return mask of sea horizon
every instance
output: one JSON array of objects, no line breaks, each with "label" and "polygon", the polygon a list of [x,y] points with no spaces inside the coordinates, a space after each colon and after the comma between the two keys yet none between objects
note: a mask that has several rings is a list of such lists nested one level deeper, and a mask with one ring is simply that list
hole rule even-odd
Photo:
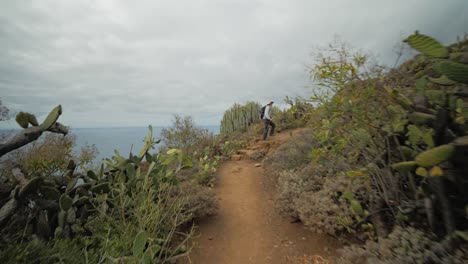
[{"label": "sea horizon", "polygon": [[[80,151],[82,147],[90,146],[94,145],[99,152],[93,161],[93,165],[98,165],[106,158],[111,158],[116,150],[123,156],[128,156],[131,150],[134,153],[138,153],[143,146],[143,141],[148,132],[148,126],[134,126],[130,127],[72,127],[69,134],[77,137],[73,151],[76,156]],[[152,126],[153,130],[153,138],[156,140],[160,139],[161,130],[172,126]],[[213,126],[197,125],[196,128],[206,129],[216,135],[219,134],[220,126]],[[21,128],[11,129],[4,129],[0,129],[0,133],[7,137],[11,136],[12,132],[21,130]],[[152,152],[158,151],[160,145],[157,144]]]}]

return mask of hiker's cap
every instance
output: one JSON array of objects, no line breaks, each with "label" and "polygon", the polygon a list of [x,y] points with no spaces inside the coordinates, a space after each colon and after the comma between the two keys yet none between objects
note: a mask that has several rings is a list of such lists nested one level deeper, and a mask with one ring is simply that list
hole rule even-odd
[{"label": "hiker's cap", "polygon": [[273,101],[269,101],[268,105],[269,104],[273,104],[274,102]]}]

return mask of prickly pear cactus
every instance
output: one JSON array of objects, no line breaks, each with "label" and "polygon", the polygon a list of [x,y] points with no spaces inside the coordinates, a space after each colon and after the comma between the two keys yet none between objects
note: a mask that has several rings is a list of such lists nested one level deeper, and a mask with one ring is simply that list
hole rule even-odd
[{"label": "prickly pear cactus", "polygon": [[35,115],[28,113],[27,112],[28,122],[33,126],[37,126],[39,125],[37,120],[35,116]]},{"label": "prickly pear cactus", "polygon": [[416,34],[411,35],[403,41],[408,43],[411,47],[417,50],[425,55],[436,58],[447,58],[449,54],[448,49],[432,37],[416,33]]},{"label": "prickly pear cactus", "polygon": [[468,84],[468,65],[463,64],[447,60],[443,60],[436,62],[433,67],[435,71],[439,73],[440,74],[447,76],[449,79],[454,81],[463,83]]},{"label": "prickly pear cactus", "polygon": [[433,115],[419,112],[413,112],[415,113],[411,113],[408,115],[408,119],[414,124],[420,125],[429,124],[435,121],[436,119],[437,118]]},{"label": "prickly pear cactus", "polygon": [[452,145],[446,144],[448,145],[442,145],[428,150],[419,154],[415,159],[416,163],[420,166],[426,167],[435,166],[444,161],[450,158],[453,154],[456,148]]},{"label": "prickly pear cactus", "polygon": [[41,130],[44,131],[48,130],[52,125],[54,125],[57,120],[62,113],[62,110],[61,105],[58,105],[51,111],[44,121],[40,126]]},{"label": "prickly pear cactus", "polygon": [[435,78],[429,77],[429,80],[433,83],[441,85],[448,86],[456,84],[456,81],[450,80],[447,76],[443,75],[438,78]]},{"label": "prickly pear cactus", "polygon": [[60,198],[59,203],[60,207],[63,211],[67,211],[68,210],[72,207],[73,201],[73,199],[69,197],[65,192]]},{"label": "prickly pear cactus", "polygon": [[16,116],[15,121],[23,128],[27,128],[29,124],[28,115],[28,114],[23,112],[19,112]]},{"label": "prickly pear cactus", "polygon": [[391,167],[396,170],[401,171],[412,171],[417,167],[417,163],[414,161],[407,161],[405,162],[401,162],[393,164],[392,165]]}]

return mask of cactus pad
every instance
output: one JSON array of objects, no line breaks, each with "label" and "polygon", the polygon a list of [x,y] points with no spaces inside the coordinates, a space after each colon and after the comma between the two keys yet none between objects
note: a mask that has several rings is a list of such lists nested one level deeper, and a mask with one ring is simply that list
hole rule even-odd
[{"label": "cactus pad", "polygon": [[27,128],[29,124],[28,118],[28,114],[23,112],[19,112],[16,116],[15,121],[23,128]]},{"label": "cactus pad", "polygon": [[433,67],[435,71],[446,76],[451,80],[458,82],[467,84],[468,82],[468,65],[461,64],[459,63],[446,60],[442,60],[435,63]]},{"label": "cactus pad", "polygon": [[426,90],[425,93],[426,97],[428,98],[431,103],[436,104],[441,106],[445,105],[447,97],[445,92],[440,90]]},{"label": "cactus pad", "polygon": [[403,41],[408,43],[411,47],[417,50],[425,55],[436,58],[447,58],[449,54],[448,49],[436,40],[433,38],[425,35],[417,34],[413,34]]},{"label": "cactus pad", "polygon": [[456,82],[452,80],[450,80],[447,76],[443,75],[441,77],[437,78],[435,78],[429,77],[429,80],[433,83],[441,85],[448,86],[456,84]]},{"label": "cactus pad", "polygon": [[64,193],[60,198],[59,202],[60,206],[60,208],[64,211],[66,211],[71,208],[72,204],[73,204],[73,200],[68,195]]},{"label": "cactus pad", "polygon": [[42,131],[46,131],[47,130],[53,125],[54,125],[57,120],[62,113],[62,110],[61,105],[59,105],[53,109],[46,118],[40,126]]},{"label": "cactus pad", "polygon": [[103,182],[105,183],[98,184],[92,187],[91,188],[91,192],[96,193],[106,193],[110,191],[109,184],[107,182]]},{"label": "cactus pad", "polygon": [[434,115],[418,112],[413,112],[415,113],[411,113],[408,115],[408,119],[412,122],[411,123],[419,125],[429,124],[436,120],[436,118]]},{"label": "cactus pad", "polygon": [[61,195],[57,188],[52,187],[48,186],[41,186],[40,189],[41,194],[47,199],[50,200],[59,200],[59,199]]},{"label": "cactus pad", "polygon": [[455,148],[453,145],[442,145],[435,148],[431,149],[428,150],[419,154],[415,159],[416,162],[419,166],[428,167],[437,165],[442,162],[448,159],[453,155]]},{"label": "cactus pad", "polygon": [[414,161],[404,161],[406,162],[402,162],[396,163],[391,165],[392,168],[399,171],[412,171],[417,167],[417,163]]},{"label": "cactus pad", "polygon": [[35,115],[28,113],[26,113],[26,114],[28,118],[28,122],[33,126],[37,126],[39,125],[37,120],[35,116]]}]

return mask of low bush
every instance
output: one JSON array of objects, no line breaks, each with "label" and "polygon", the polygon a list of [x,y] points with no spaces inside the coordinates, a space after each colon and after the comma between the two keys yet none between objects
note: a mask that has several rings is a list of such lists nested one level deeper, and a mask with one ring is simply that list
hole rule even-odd
[{"label": "low bush", "polygon": [[184,204],[183,207],[184,214],[187,215],[187,221],[191,221],[197,219],[201,219],[208,216],[212,216],[216,214],[218,207],[217,201],[214,192],[212,188],[211,188],[196,184],[192,184],[188,182],[183,182],[176,188],[172,188],[172,195],[175,195],[177,197],[183,197]]},{"label": "low bush", "polygon": [[303,130],[294,137],[294,140],[290,140],[283,144],[271,155],[264,160],[264,162],[266,165],[266,173],[271,177],[276,180],[281,172],[285,170],[289,170],[298,168],[308,163],[310,160],[308,157],[309,154],[313,149],[316,146],[313,139],[313,135],[311,130],[307,128]]},{"label": "low bush", "polygon": [[361,246],[355,245],[346,247],[340,251],[341,255],[337,262],[341,264],[352,264],[356,263],[371,264],[388,264],[397,263],[402,264],[425,263],[437,263],[458,264],[467,263],[468,259],[468,248],[463,248],[453,249],[453,245],[454,241],[448,239],[440,241],[434,236],[428,235],[421,231],[411,227],[404,228],[402,227],[396,227],[394,231],[386,238],[381,238],[378,242],[372,241],[368,241],[365,245]]},{"label": "low bush", "polygon": [[[7,198],[1,200],[0,259],[2,263],[102,263],[106,262],[145,263],[167,263],[186,255],[189,250],[188,241],[192,235],[192,230],[186,226],[200,210],[196,203],[190,204],[176,176],[177,172],[191,165],[190,160],[179,150],[174,149],[165,154],[150,155],[149,151],[155,144],[151,128],[144,141],[145,145],[138,155],[126,158],[117,153],[110,159],[106,159],[99,170],[88,170],[86,175],[75,171],[76,164],[68,163],[65,174],[57,175],[53,174],[42,175],[46,172],[37,170],[28,173],[29,179],[22,175],[20,168],[15,168],[16,181],[2,182],[1,187],[11,184],[12,194]],[[207,203],[208,199],[203,197],[191,199],[200,203]],[[143,171],[142,164],[148,165]]]}]

